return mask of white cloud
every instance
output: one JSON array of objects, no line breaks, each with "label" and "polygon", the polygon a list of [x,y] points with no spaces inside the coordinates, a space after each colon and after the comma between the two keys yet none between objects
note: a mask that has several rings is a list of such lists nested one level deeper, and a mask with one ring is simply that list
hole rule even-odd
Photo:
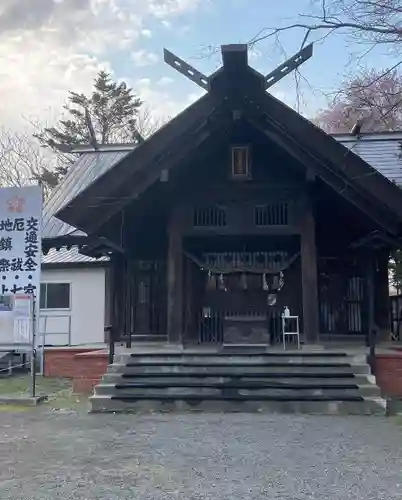
[{"label": "white cloud", "polygon": [[[55,115],[59,112],[68,95],[68,90],[72,89],[78,92],[88,92],[92,87],[93,79],[101,67],[111,71],[108,52],[130,49],[139,59],[144,58],[149,64],[157,56],[146,53],[139,44],[143,38],[149,38],[153,35],[146,25],[153,19],[163,20],[196,9],[200,0],[0,0],[0,91],[2,98],[0,102],[0,123],[12,127],[21,127],[25,122],[21,115],[49,118],[48,109]],[[158,97],[172,101],[164,94],[154,93],[153,98],[156,106]],[[169,104],[165,107],[172,112],[175,106]]]},{"label": "white cloud", "polygon": [[190,27],[185,25],[186,26],[183,26],[179,28],[178,27],[177,34],[181,36],[182,36],[186,34],[190,31]]},{"label": "white cloud", "polygon": [[[297,109],[297,103],[298,101],[297,96],[291,87],[288,91],[280,90],[276,90],[272,88],[268,91],[276,98],[284,103],[288,106],[294,109]],[[302,112],[305,107],[305,102],[304,98],[300,96],[301,98],[299,103],[300,107],[299,112]]]},{"label": "white cloud", "polygon": [[152,52],[148,52],[144,50],[137,50],[139,51],[132,52],[131,56],[137,66],[142,67],[152,65],[159,61],[159,57],[154,53]]},{"label": "white cloud", "polygon": [[166,86],[172,84],[174,81],[174,79],[170,77],[166,76],[162,76],[156,83],[156,84],[162,86]]},{"label": "white cloud", "polygon": [[150,79],[146,78],[143,78],[133,82],[133,86],[138,94],[143,100],[152,113],[164,119],[171,118],[176,115],[199,98],[202,92],[198,93],[190,93],[178,101],[173,100],[171,96],[167,90],[159,88],[153,85]]},{"label": "white cloud", "polygon": [[151,0],[150,5],[150,9],[153,15],[158,18],[164,18],[173,16],[188,11],[192,11],[196,10],[200,5],[202,0],[164,0],[160,1],[156,0]]},{"label": "white cloud", "polygon": [[[93,56],[73,52],[66,47],[59,45],[52,47],[48,45],[46,39],[35,39],[32,34],[8,39],[7,43],[0,43],[0,91],[3,98],[0,102],[0,122],[8,126],[17,127],[24,122],[24,117],[42,117],[45,111],[48,120],[59,111],[67,96],[67,91],[72,88],[79,92],[86,92],[91,90],[93,79],[101,67],[110,70],[108,64]],[[30,52],[25,51],[28,44]]]},{"label": "white cloud", "polygon": [[269,91],[273,96],[282,101],[285,102],[289,99],[290,95],[289,97],[288,93],[282,90],[278,90],[274,88],[270,88]]},{"label": "white cloud", "polygon": [[136,84],[140,87],[149,87],[151,84],[151,80],[148,78],[142,78],[138,80],[137,80]]},{"label": "white cloud", "polygon": [[263,53],[254,46],[250,50],[249,48],[248,56],[251,61],[256,60],[260,58],[262,54]]}]

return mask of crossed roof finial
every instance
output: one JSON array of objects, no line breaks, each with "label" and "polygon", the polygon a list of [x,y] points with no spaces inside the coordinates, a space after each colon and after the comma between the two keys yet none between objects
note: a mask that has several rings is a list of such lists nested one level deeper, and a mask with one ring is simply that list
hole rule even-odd
[{"label": "crossed roof finial", "polygon": [[[284,77],[296,69],[309,59],[310,59],[313,53],[313,43],[312,43],[302,49],[271,72],[264,76],[265,90],[269,88],[279,81]],[[164,61],[170,66],[205,90],[209,91],[210,85],[210,77],[206,76],[185,61],[166,49],[164,49]],[[239,47],[242,51],[247,51],[247,45],[236,46],[234,45],[229,45],[225,46],[222,46],[222,54],[226,50]]]}]

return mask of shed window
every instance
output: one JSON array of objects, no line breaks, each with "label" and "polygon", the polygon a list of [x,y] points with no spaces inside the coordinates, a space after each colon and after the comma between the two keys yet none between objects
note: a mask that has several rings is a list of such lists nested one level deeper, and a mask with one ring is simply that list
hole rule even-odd
[{"label": "shed window", "polygon": [[70,309],[70,283],[41,283],[40,288],[40,309]]}]

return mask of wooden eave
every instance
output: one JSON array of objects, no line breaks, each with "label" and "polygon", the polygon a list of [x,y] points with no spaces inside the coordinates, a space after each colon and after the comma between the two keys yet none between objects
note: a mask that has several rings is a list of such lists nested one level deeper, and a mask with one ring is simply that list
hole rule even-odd
[{"label": "wooden eave", "polygon": [[390,236],[379,231],[374,231],[364,237],[359,239],[355,241],[350,244],[350,248],[354,249],[365,248],[373,249],[374,248],[385,248],[389,250],[396,250],[402,248],[402,240],[399,238],[394,238]]},{"label": "wooden eave", "polygon": [[98,238],[94,238],[88,241],[88,244],[87,244],[81,248],[80,253],[88,256],[97,258],[102,255],[115,254],[124,254],[126,253],[125,249],[121,246],[103,237]]},{"label": "wooden eave", "polygon": [[55,248],[78,246],[86,244],[88,241],[88,236],[79,236],[65,235],[60,237],[48,238],[44,238],[42,241],[42,250],[45,255],[50,249]]}]

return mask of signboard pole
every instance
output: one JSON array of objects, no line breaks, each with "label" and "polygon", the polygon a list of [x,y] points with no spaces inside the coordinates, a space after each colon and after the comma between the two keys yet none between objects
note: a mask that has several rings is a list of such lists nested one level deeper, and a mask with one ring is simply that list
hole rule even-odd
[{"label": "signboard pole", "polygon": [[31,303],[31,307],[32,315],[31,313],[32,322],[31,326],[32,334],[32,342],[31,363],[31,383],[32,381],[31,390],[31,395],[34,399],[36,396],[36,305],[34,297],[32,297]]}]

